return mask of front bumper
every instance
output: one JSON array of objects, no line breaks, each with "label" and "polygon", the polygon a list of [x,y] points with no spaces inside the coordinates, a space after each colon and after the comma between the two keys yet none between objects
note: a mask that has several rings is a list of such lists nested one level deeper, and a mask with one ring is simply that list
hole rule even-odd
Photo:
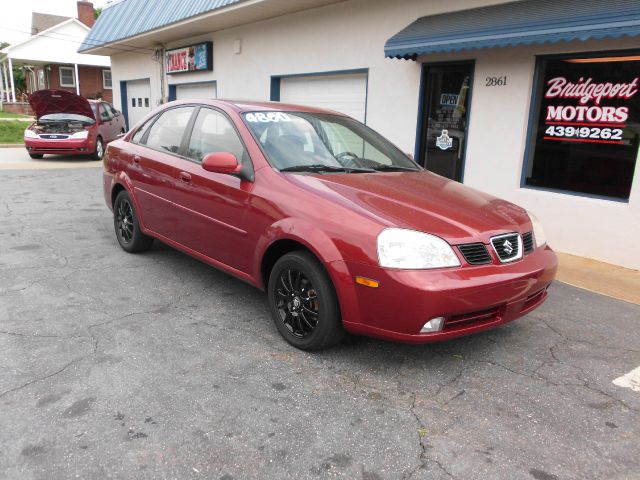
[{"label": "front bumper", "polygon": [[53,154],[76,155],[85,155],[95,152],[95,140],[88,138],[86,139],[66,139],[56,140],[34,139],[25,139],[25,146],[28,152],[32,154]]},{"label": "front bumper", "polygon": [[[536,250],[519,261],[507,264],[497,264],[433,270],[393,270],[350,262],[332,262],[333,275],[339,297],[345,329],[353,333],[411,343],[426,343],[449,339],[489,329],[514,320],[530,312],[543,303],[547,296],[547,289],[555,277],[558,262],[555,254],[548,246]],[[444,328],[438,332],[420,334],[421,329],[427,321],[437,317],[445,317]],[[360,276],[378,281],[380,287],[372,288],[355,284],[354,276]]]}]

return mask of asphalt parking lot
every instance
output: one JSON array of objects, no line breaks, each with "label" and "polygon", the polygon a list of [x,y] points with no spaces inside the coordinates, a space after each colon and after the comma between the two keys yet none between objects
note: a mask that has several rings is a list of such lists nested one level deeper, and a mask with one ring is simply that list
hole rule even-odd
[{"label": "asphalt parking lot", "polygon": [[283,479],[287,478],[408,479],[640,479],[640,393],[611,382],[640,365],[640,307],[556,283],[548,301],[529,316],[491,332],[441,344],[409,346],[366,339],[313,355],[292,349],[282,340],[268,314],[264,294],[158,242],[151,252],[133,257],[117,247],[110,213],[102,200],[100,168],[2,170],[0,178],[0,479],[134,478],[139,479]]}]

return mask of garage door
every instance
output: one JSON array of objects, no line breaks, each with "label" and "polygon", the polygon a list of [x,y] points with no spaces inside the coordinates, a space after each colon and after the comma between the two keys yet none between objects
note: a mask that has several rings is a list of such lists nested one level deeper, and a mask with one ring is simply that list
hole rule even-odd
[{"label": "garage door", "polygon": [[280,102],[306,105],[335,110],[348,115],[362,122],[365,121],[367,86],[367,74],[350,74],[346,75],[323,75],[282,78],[280,84]]},{"label": "garage door", "polygon": [[128,105],[128,128],[132,127],[148,113],[151,111],[150,88],[150,80],[145,80],[126,81]]},{"label": "garage door", "polygon": [[205,83],[185,84],[176,86],[176,99],[179,100],[202,99],[213,99],[217,98],[217,90],[215,82],[209,82]]}]

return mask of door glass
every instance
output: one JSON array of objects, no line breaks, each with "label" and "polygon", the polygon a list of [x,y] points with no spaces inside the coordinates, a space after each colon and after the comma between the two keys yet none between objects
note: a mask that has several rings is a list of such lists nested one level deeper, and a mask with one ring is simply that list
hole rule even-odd
[{"label": "door glass", "polygon": [[235,154],[237,161],[241,163],[244,156],[244,148],[235,130],[230,121],[222,114],[217,111],[206,108],[201,109],[195,122],[189,144],[187,155],[188,157],[201,162],[204,156],[209,153],[223,152]]},{"label": "door glass", "polygon": [[460,182],[462,178],[467,128],[469,102],[473,64],[456,64],[441,66],[427,66],[424,97],[425,101],[423,124],[424,126],[421,153],[421,163],[429,170],[446,177]]},{"label": "door glass", "polygon": [[184,132],[193,112],[194,107],[182,107],[166,110],[151,127],[146,142],[147,146],[154,149],[174,154],[179,152]]}]

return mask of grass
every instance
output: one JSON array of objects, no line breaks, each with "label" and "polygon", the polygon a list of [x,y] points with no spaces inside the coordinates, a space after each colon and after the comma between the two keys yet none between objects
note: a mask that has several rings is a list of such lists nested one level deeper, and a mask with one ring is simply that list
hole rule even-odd
[{"label": "grass", "polygon": [[30,124],[20,121],[2,121],[0,124],[0,144],[23,144],[23,137],[25,128]]},{"label": "grass", "polygon": [[21,118],[30,118],[29,116],[15,113],[9,112],[0,111],[0,118],[4,119]]}]

